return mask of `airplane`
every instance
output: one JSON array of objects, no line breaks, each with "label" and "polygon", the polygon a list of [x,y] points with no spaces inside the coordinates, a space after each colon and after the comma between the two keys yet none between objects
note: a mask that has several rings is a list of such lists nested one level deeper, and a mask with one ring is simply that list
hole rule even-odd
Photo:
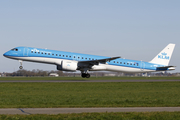
[{"label": "airplane", "polygon": [[118,56],[116,57],[110,57],[94,55],[85,54],[69,52],[53,50],[36,48],[30,47],[16,47],[5,53],[2,55],[4,56],[11,59],[19,60],[20,64],[20,69],[23,69],[22,64],[23,61],[27,61],[34,62],[42,63],[53,64],[57,66],[57,70],[65,71],[74,72],[78,70],[81,71],[81,76],[84,78],[89,78],[90,76],[89,71],[114,71],[119,72],[138,73],[142,73],[153,72],[164,71],[175,70],[175,66],[170,66],[168,65],[175,47],[175,44],[169,44],[153,59],[149,62],[140,61],[127,59],[124,59]]}]

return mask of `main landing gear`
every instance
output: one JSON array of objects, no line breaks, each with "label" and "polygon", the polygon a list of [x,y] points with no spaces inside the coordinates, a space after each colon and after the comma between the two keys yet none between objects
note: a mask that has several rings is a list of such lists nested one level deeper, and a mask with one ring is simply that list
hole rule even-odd
[{"label": "main landing gear", "polygon": [[19,69],[23,69],[22,62],[22,60],[19,60],[20,64],[20,65]]},{"label": "main landing gear", "polygon": [[83,73],[80,75],[84,78],[90,78],[90,74],[88,73]]},{"label": "main landing gear", "polygon": [[81,70],[81,76],[84,78],[90,78],[90,74],[88,73],[88,69],[83,69],[85,70]]}]

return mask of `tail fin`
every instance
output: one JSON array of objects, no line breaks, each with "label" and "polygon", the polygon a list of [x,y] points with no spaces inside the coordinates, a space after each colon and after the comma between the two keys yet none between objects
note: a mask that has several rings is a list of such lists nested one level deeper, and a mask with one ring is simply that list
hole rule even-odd
[{"label": "tail fin", "polygon": [[168,66],[170,60],[174,49],[175,48],[175,44],[170,44],[166,46],[152,61],[149,62],[152,63],[159,64],[163,65]]}]

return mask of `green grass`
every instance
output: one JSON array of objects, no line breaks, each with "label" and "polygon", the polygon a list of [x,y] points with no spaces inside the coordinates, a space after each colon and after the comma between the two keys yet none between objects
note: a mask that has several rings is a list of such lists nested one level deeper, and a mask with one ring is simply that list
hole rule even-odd
[{"label": "green grass", "polygon": [[180,112],[145,112],[143,113],[88,113],[72,114],[68,114],[50,115],[0,115],[0,120],[180,120]]},{"label": "green grass", "polygon": [[93,77],[86,79],[88,78],[74,77],[0,77],[0,80],[180,80],[180,77]]},{"label": "green grass", "polygon": [[174,106],[180,106],[180,82],[144,82],[138,83],[134,82],[126,83],[115,83],[110,83],[0,83],[0,108],[49,108],[54,107],[52,108],[61,107],[146,107],[165,106],[163,107]]}]

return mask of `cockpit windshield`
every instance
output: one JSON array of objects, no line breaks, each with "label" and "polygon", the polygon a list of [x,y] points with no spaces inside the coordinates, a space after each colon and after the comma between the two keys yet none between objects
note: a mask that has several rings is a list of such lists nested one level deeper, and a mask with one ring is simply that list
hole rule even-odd
[{"label": "cockpit windshield", "polygon": [[18,51],[18,49],[16,48],[14,48],[10,50],[14,51]]}]

